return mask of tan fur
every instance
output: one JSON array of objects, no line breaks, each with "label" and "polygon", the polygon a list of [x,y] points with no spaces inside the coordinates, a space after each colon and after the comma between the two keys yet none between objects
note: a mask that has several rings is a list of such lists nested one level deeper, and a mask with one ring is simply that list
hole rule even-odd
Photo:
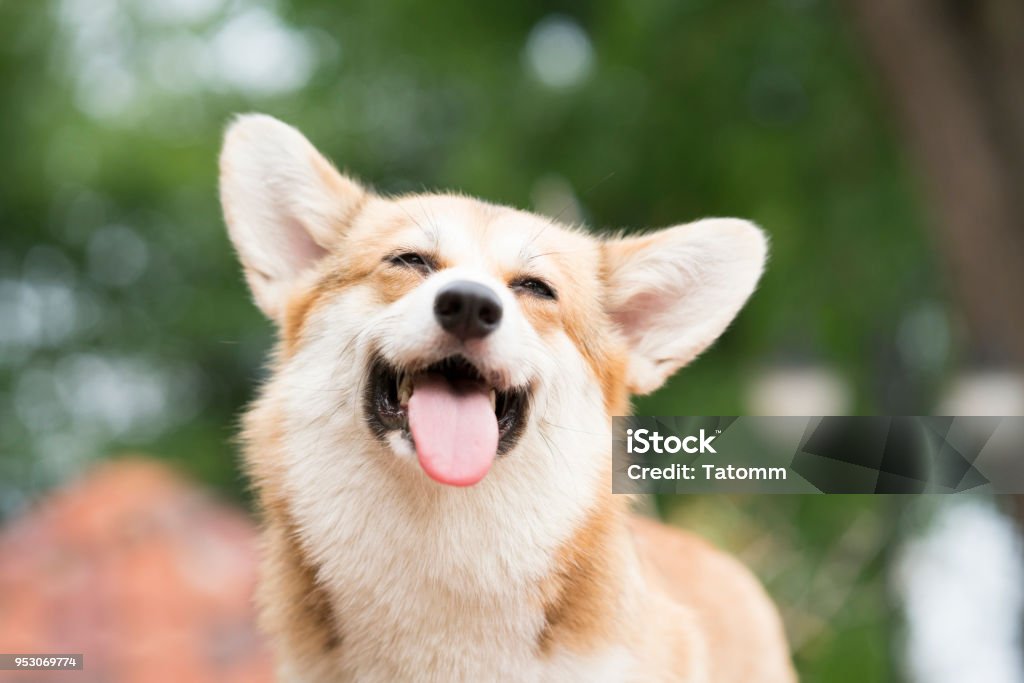
[{"label": "tan fur", "polygon": [[538,639],[542,652],[549,652],[558,647],[566,647],[577,652],[609,645],[617,636],[616,592],[618,587],[614,579],[621,567],[615,566],[616,558],[604,552],[618,530],[625,510],[626,499],[609,496],[603,498],[566,543],[558,551],[555,567],[542,586],[546,598],[544,605],[545,625]]},{"label": "tan fur", "polygon": [[[275,641],[282,681],[654,681],[774,683],[794,680],[780,621],[768,597],[745,568],[700,540],[629,514],[629,499],[610,493],[610,417],[628,413],[630,388],[649,390],[719,334],[751,289],[764,254],[758,236],[733,222],[722,227],[730,249],[702,257],[703,228],[624,241],[603,241],[540,217],[454,195],[413,195],[386,200],[336,173],[295,131],[264,117],[250,117],[231,128],[222,158],[222,193],[227,221],[258,303],[279,325],[279,340],[268,381],[245,416],[242,436],[246,465],[263,513],[265,553],[260,598],[263,625]],[[499,388],[527,383],[533,405],[520,445],[497,461],[485,479],[464,490],[428,480],[402,446],[385,445],[365,427],[362,398],[367,360],[373,353],[391,354],[396,365],[417,362],[417,348],[450,343],[433,331],[425,292],[451,268],[501,291],[506,312],[501,333],[463,352],[477,354],[481,371]],[[736,292],[684,309],[687,314],[711,312],[689,339],[630,325],[664,325],[657,312],[710,286],[727,288],[737,272],[748,272]],[[414,250],[438,263],[438,275],[395,267],[388,256]],[[524,277],[542,277],[557,291],[555,301],[514,292],[510,285]],[[687,287],[668,292],[678,263]],[[261,173],[274,173],[274,184],[264,188]],[[257,205],[237,208],[238,197],[248,197]],[[427,327],[405,330],[413,316]]]}]

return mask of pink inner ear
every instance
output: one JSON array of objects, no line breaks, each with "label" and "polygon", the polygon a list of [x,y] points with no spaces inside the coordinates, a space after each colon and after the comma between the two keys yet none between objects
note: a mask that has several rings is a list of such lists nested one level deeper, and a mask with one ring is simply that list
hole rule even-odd
[{"label": "pink inner ear", "polygon": [[670,302],[667,294],[656,292],[645,292],[633,296],[618,310],[613,312],[612,316],[631,344],[635,344],[640,341],[645,334],[651,327],[651,323],[658,315],[662,313]]},{"label": "pink inner ear", "polygon": [[325,255],[327,251],[316,242],[304,226],[298,220],[292,219],[287,221],[287,225],[283,226],[282,255],[287,261],[291,274],[295,274],[310,266]]}]

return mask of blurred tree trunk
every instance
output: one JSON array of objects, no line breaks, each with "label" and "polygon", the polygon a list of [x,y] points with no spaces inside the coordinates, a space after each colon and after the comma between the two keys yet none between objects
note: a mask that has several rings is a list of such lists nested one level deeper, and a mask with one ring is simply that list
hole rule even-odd
[{"label": "blurred tree trunk", "polygon": [[912,159],[916,163],[937,230],[937,241],[952,275],[953,294],[967,322],[972,350],[983,358],[1000,362],[1024,362],[1024,75],[1024,3],[1019,0],[846,0],[900,119]]}]

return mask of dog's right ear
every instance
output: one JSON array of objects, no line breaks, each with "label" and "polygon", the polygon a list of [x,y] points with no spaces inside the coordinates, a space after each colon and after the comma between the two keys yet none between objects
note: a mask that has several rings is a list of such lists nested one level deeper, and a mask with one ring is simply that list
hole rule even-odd
[{"label": "dog's right ear", "polygon": [[335,243],[368,194],[360,185],[340,173],[295,129],[267,115],[249,114],[236,118],[227,130],[220,157],[220,198],[229,234],[243,266],[246,278],[258,306],[271,319],[281,323],[285,302],[297,278],[319,261]]}]

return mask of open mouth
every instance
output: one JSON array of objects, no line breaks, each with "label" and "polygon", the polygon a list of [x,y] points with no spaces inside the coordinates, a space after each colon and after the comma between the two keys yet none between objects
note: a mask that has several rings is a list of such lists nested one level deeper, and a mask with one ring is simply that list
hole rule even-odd
[{"label": "open mouth", "polygon": [[390,431],[398,430],[413,442],[422,465],[430,476],[445,483],[464,485],[481,479],[494,457],[509,452],[518,440],[527,416],[529,393],[525,387],[501,390],[489,385],[474,365],[462,356],[453,356],[417,370],[398,370],[379,357],[373,362],[364,399],[367,418],[372,429],[383,440]]}]

